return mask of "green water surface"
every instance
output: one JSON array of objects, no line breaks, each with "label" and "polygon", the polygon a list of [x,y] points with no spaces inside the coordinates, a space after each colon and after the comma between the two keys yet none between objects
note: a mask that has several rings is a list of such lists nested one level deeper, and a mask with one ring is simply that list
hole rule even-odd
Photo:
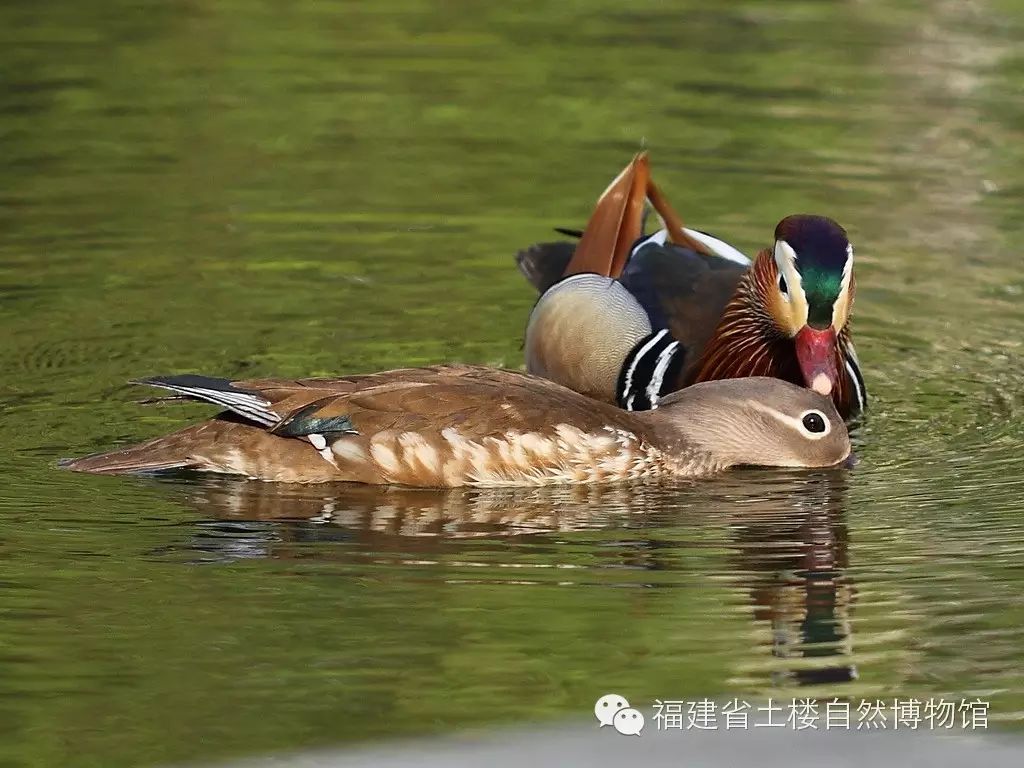
[{"label": "green water surface", "polygon": [[[645,706],[658,697],[984,697],[994,725],[1015,726],[1024,716],[1024,436],[1022,387],[1024,184],[1024,4],[1016,0],[817,0],[516,2],[195,0],[5,0],[0,22],[0,766],[117,766],[222,758],[525,721],[587,716],[596,696],[614,690]],[[776,221],[794,212],[826,213],[846,225],[858,252],[855,334],[873,405],[857,436],[859,467],[827,472],[739,472],[691,486],[488,493],[284,488],[237,481],[87,477],[57,470],[55,461],[164,432],[210,411],[199,406],[142,408],[127,379],[157,373],[308,376],[455,360],[516,366],[532,293],[512,263],[517,248],[584,221],[596,196],[638,148],[649,147],[656,179],[689,224],[717,233],[750,253],[769,244]]]}]

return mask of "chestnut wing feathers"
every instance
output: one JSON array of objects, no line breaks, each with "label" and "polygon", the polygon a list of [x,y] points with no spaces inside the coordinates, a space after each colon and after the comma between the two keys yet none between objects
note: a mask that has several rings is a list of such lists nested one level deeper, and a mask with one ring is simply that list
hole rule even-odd
[{"label": "chestnut wing feathers", "polygon": [[[511,371],[498,371],[470,366],[441,366],[414,371],[398,371],[387,374],[336,380],[303,380],[295,383],[306,402],[298,418],[309,427],[329,425],[348,426],[345,430],[367,436],[391,430],[406,432],[437,433],[449,426],[474,439],[501,435],[508,431],[549,431],[553,424],[563,421],[570,422],[584,429],[618,425],[624,415],[616,408],[597,403],[551,382]],[[292,394],[275,404],[276,408],[297,398]],[[235,382],[239,387],[251,387],[257,382]],[[294,418],[297,411],[292,411],[282,419],[282,423]],[[320,397],[311,402],[308,393],[316,392]],[[317,429],[320,433],[341,430]],[[274,429],[275,434],[288,434]]]}]

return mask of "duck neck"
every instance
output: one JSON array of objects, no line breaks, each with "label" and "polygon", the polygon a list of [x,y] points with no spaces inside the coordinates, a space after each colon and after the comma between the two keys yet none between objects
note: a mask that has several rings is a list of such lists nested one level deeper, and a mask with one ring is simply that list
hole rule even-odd
[{"label": "duck neck", "polygon": [[762,279],[756,265],[741,278],[733,297],[728,304],[715,331],[705,347],[700,358],[688,372],[681,384],[685,386],[704,381],[755,376],[765,376],[784,379],[803,386],[803,381],[792,342],[779,332],[760,299],[758,281]]},{"label": "duck neck", "polygon": [[689,475],[721,471],[737,463],[728,441],[716,440],[714,435],[708,435],[702,425],[706,421],[698,416],[679,422],[658,408],[633,414],[633,418],[642,425],[641,433],[643,442],[659,455],[663,466],[670,474]]}]

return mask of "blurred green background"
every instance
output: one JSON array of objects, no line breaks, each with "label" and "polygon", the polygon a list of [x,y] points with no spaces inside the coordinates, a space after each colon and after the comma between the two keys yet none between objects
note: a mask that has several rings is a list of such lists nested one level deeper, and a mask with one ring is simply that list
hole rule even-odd
[{"label": "blurred green background", "polygon": [[[1024,5],[1016,0],[851,0],[704,2],[243,2],[239,0],[6,0],[0,9],[0,766],[121,766],[220,758],[525,720],[588,717],[595,697],[614,689],[635,703],[700,696],[986,697],[994,724],[1016,725],[1024,711],[1021,343]],[[66,475],[55,461],[153,434],[209,412],[201,407],[141,409],[127,379],[182,370],[224,375],[315,375],[453,360],[516,366],[532,292],[513,266],[516,249],[584,221],[597,195],[639,147],[650,148],[655,178],[687,221],[751,252],[768,244],[777,219],[794,212],[825,213],[845,224],[857,249],[856,338],[873,405],[858,435],[859,468],[827,473],[743,472],[693,486],[516,493],[284,489],[221,481],[158,481]]]}]

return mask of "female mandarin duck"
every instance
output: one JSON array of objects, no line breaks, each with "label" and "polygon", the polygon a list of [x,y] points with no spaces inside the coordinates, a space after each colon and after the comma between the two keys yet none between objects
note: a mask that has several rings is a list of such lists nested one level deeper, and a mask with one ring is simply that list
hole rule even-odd
[{"label": "female mandarin duck", "polygon": [[[530,317],[525,340],[527,371],[559,382],[583,394],[633,410],[656,407],[661,396],[698,382],[753,376],[777,377],[831,397],[843,418],[852,417],[866,406],[866,393],[848,323],[854,298],[853,249],[844,230],[828,217],[791,215],[776,226],[773,248],[762,249],[752,262],[731,246],[702,232],[685,228],[649,177],[647,155],[641,152],[604,193],[576,247],[567,242],[539,244],[518,254],[519,269],[542,294]],[[666,229],[640,240],[644,204],[648,199],[663,220]]]},{"label": "female mandarin duck", "polygon": [[231,381],[193,375],[158,377],[140,381],[176,392],[174,399],[199,399],[228,409],[217,417],[132,447],[67,462],[71,470],[99,473],[124,473],[182,469],[240,475],[258,480],[309,483],[339,481],[431,487],[525,485],[598,482],[700,476],[741,464],[798,467],[832,466],[845,460],[851,451],[846,427],[828,398],[776,379],[752,378],[700,384],[664,398],[657,410],[630,413],[610,404],[599,403],[548,380],[513,371],[470,366],[443,366],[328,379]]}]

